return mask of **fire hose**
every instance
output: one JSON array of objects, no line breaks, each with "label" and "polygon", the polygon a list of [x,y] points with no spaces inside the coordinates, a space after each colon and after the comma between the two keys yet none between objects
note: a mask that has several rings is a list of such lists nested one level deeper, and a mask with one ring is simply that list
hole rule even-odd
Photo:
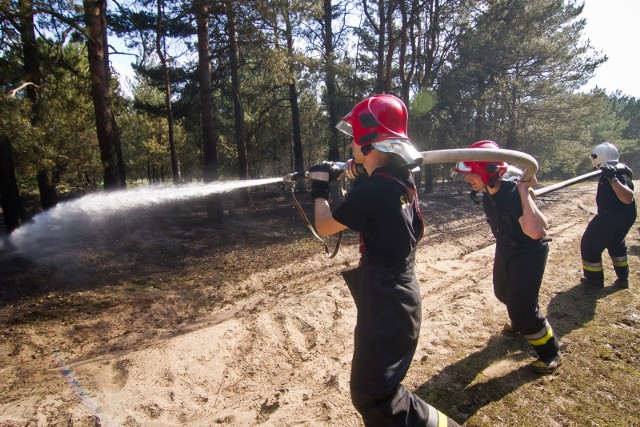
[{"label": "fire hose", "polygon": [[[343,235],[343,231],[340,231],[335,245],[333,251],[330,251],[328,246],[324,239],[318,235],[315,229],[307,217],[302,207],[295,196],[295,185],[296,181],[308,177],[309,173],[308,171],[306,172],[294,172],[283,177],[283,184],[289,184],[292,195],[292,199],[295,207],[299,215],[314,237],[321,241],[324,246],[325,253],[330,259],[336,256],[339,250]],[[345,162],[332,162],[332,166],[335,170],[338,180],[346,178],[344,172],[345,172],[349,164]],[[360,174],[364,172],[362,165],[358,165]]]},{"label": "fire hose", "polygon": [[[522,167],[522,173],[520,180],[525,182],[531,180],[537,171],[538,167],[537,161],[530,155],[519,151],[506,149],[466,148],[460,149],[448,149],[419,152],[423,159],[422,164],[433,164],[454,163],[468,161],[499,162],[504,162]],[[295,182],[308,176],[308,172],[295,172],[283,177],[283,183],[290,184],[294,203],[299,214],[313,235],[324,244],[326,254],[332,259],[338,252],[342,237],[341,231],[334,249],[331,253],[326,243],[317,233],[307,217],[295,196]],[[534,198],[565,187],[581,182],[601,174],[599,169],[552,185],[536,190],[530,190]],[[344,179],[348,162],[333,162],[333,166],[340,172],[338,179]],[[626,166],[619,164],[620,169],[626,168]]]},{"label": "fire hose", "polygon": [[[485,161],[489,162],[498,161],[502,161],[519,166],[524,168],[520,180],[525,182],[530,180],[534,176],[537,171],[538,165],[536,160],[528,154],[513,150],[499,149],[468,149],[458,149],[427,151],[419,153],[423,156],[423,164],[443,163],[465,161]],[[589,179],[601,175],[602,171],[599,169],[535,190],[531,190],[534,198],[551,192]],[[620,170],[628,172],[629,170],[626,165],[619,163],[615,166]]]},{"label": "fire hose", "polygon": [[537,197],[559,189],[584,181],[593,177],[600,176],[602,171],[599,169],[593,171],[570,179],[551,185],[544,187],[540,189],[534,190],[534,196]]},{"label": "fire hose", "polygon": [[426,151],[420,153],[423,158],[423,164],[454,163],[468,161],[497,162],[505,162],[522,167],[523,171],[521,181],[530,181],[537,171],[538,167],[537,161],[530,155],[519,151],[506,149],[467,148],[461,149],[450,149]]},{"label": "fire hose", "polygon": [[[513,150],[503,149],[464,148],[462,149],[452,149],[425,151],[420,153],[423,158],[423,164],[454,163],[462,161],[477,161],[498,162],[502,161],[524,167],[523,168],[522,180],[527,181],[531,179],[537,171],[538,165],[535,159],[528,154]],[[299,214],[307,227],[315,237],[323,243],[326,255],[332,258],[337,255],[342,239],[342,232],[339,233],[337,242],[333,251],[330,251],[325,241],[317,233],[295,196],[295,182],[308,176],[308,172],[294,172],[283,177],[283,184],[289,184],[291,189],[294,204]],[[332,162],[337,171],[343,172],[338,175],[338,179],[344,178],[344,172],[349,164],[345,162]]]}]

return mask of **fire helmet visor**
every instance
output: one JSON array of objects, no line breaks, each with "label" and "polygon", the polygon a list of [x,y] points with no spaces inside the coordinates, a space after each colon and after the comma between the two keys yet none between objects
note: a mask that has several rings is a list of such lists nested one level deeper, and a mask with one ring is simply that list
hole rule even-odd
[{"label": "fire helmet visor", "polygon": [[336,126],[337,129],[346,134],[352,137],[353,137],[353,130],[352,126],[350,122],[345,120],[340,120],[340,121]]},{"label": "fire helmet visor", "polygon": [[466,163],[462,162],[458,162],[454,168],[452,169],[451,174],[450,173],[451,178],[462,181],[466,181],[466,175],[473,173],[471,169]]},{"label": "fire helmet visor", "polygon": [[395,154],[403,159],[405,163],[403,166],[407,166],[413,168],[421,165],[423,161],[423,157],[407,139],[387,139],[385,140],[372,143],[374,149],[383,152]]}]

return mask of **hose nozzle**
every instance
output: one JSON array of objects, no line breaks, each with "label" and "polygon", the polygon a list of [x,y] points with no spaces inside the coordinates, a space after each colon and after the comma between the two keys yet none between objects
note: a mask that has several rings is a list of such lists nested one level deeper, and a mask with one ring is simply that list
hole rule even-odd
[{"label": "hose nozzle", "polygon": [[301,179],[305,178],[308,173],[309,172],[293,172],[283,177],[283,182],[292,184]]},{"label": "hose nozzle", "polygon": [[[330,179],[337,179],[343,176],[348,166],[348,162],[330,162],[332,167],[332,174],[336,174]],[[283,182],[292,184],[301,179],[309,177],[309,171],[303,172],[294,172],[284,176],[283,178]],[[358,170],[362,173],[364,172],[364,168],[360,165],[358,165]]]}]

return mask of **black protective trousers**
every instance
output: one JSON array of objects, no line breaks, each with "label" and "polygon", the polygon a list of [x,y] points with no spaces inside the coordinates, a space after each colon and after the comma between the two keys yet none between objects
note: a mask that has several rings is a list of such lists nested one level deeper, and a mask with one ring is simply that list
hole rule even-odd
[{"label": "black protective trousers", "polygon": [[[618,278],[628,278],[629,270],[627,256],[627,249],[625,238],[628,232],[636,220],[636,213],[635,209],[626,209],[621,211],[608,212],[596,215],[589,223],[583,234],[580,245],[581,255],[582,260],[588,264],[601,267],[590,270],[585,270],[584,274],[587,278],[601,282],[604,278],[602,267],[602,253],[606,248],[614,263],[614,268]],[[616,260],[623,260],[619,264]]]},{"label": "black protective trousers", "polygon": [[350,385],[352,401],[367,427],[418,426],[436,427],[440,425],[459,426],[455,423],[400,384],[408,370],[417,346],[421,320],[421,300],[419,286],[413,269],[399,273],[380,267],[364,256],[360,267],[342,273],[357,306],[357,323],[354,334],[354,348]]},{"label": "black protective trousers", "polygon": [[[514,330],[526,336],[533,336],[550,328],[545,316],[539,311],[539,293],[546,266],[549,248],[547,242],[541,242],[534,245],[515,249],[503,249],[496,243],[495,258],[493,272],[494,293],[498,300],[505,304]],[[551,330],[552,337],[542,345],[531,344],[539,356],[545,359],[555,356],[559,350],[559,342]]]}]

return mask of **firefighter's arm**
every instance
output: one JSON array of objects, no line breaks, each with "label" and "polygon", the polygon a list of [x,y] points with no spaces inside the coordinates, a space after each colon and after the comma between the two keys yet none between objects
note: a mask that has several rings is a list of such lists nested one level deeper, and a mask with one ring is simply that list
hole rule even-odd
[{"label": "firefighter's arm", "polygon": [[537,180],[535,176],[530,181],[517,183],[517,188],[521,199],[523,214],[518,220],[524,233],[532,239],[540,239],[546,236],[546,231],[549,227],[547,219],[537,207],[531,195],[530,189],[537,184]]},{"label": "firefighter's arm", "polygon": [[332,164],[329,162],[324,162],[313,165],[309,170],[308,175],[311,181],[311,196],[314,201],[314,220],[317,233],[321,236],[327,236],[336,233],[345,229],[347,227],[334,219],[332,215],[328,200],[330,192],[329,182],[335,178],[332,174]]},{"label": "firefighter's arm", "polygon": [[316,198],[314,202],[314,209],[315,225],[317,233],[321,236],[327,236],[342,231],[347,227],[334,219],[331,212],[327,199],[321,198]]},{"label": "firefighter's arm", "polygon": [[620,201],[625,204],[631,204],[634,199],[634,194],[632,189],[625,185],[621,182],[615,176],[609,180],[612,188]]}]

